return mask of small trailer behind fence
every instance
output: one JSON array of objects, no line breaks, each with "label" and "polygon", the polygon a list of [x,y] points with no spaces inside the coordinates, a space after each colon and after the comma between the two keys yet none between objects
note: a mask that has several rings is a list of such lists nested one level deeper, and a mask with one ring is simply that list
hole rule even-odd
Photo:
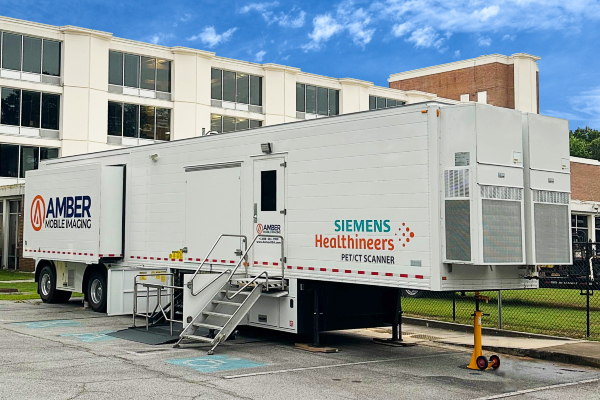
[{"label": "small trailer behind fence", "polygon": [[[569,154],[567,121],[480,104],[448,105],[434,102],[273,126],[246,131],[108,151],[45,161],[38,170],[26,173],[24,255],[36,259],[36,279],[42,299],[47,302],[65,301],[72,291],[82,291],[94,310],[114,315],[133,314],[145,316],[147,321],[180,321],[185,327],[180,337],[220,344],[240,323],[299,334],[394,323],[399,290],[464,291],[537,288],[538,265],[571,263],[569,203]],[[196,333],[202,327],[217,333],[209,339]]]}]

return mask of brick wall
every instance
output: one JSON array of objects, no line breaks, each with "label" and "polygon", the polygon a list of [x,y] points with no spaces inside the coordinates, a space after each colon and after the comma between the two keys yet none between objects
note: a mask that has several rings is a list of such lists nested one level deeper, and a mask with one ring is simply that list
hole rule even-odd
[{"label": "brick wall", "polygon": [[600,202],[600,166],[574,162],[571,162],[571,197],[573,200],[594,201]]},{"label": "brick wall", "polygon": [[24,206],[24,202],[22,197],[21,199],[21,206],[18,221],[17,251],[19,256],[18,264],[19,270],[33,272],[35,269],[35,261],[30,258],[23,258],[23,242]]},{"label": "brick wall", "polygon": [[497,63],[491,63],[478,66],[408,79],[400,81],[390,82],[389,87],[402,90],[418,90],[436,94],[440,97],[459,100],[461,94],[470,94],[470,101],[477,101],[477,92],[487,91],[487,104],[514,109],[514,66]]}]

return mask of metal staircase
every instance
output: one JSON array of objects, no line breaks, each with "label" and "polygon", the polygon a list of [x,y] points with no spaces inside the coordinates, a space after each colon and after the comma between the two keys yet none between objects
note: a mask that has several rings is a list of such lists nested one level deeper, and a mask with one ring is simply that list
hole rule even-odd
[{"label": "metal staircase", "polygon": [[[216,347],[228,338],[259,298],[263,291],[283,291],[287,289],[284,277],[285,268],[284,245],[284,240],[282,236],[265,234],[257,235],[248,247],[244,251],[235,267],[231,269],[227,269],[220,273],[203,272],[202,268],[219,242],[224,237],[241,237],[245,248],[247,240],[244,235],[237,235],[221,234],[184,288],[188,293],[187,301],[192,300],[200,310],[193,318],[184,321],[184,330],[180,333],[180,338],[174,347],[179,347],[184,339],[213,344],[207,354],[212,355]],[[256,242],[259,237],[270,237],[279,239],[281,247],[281,277],[269,277],[269,272],[265,270],[254,276],[248,276],[248,267],[244,274],[235,275],[242,262],[247,267],[248,253]],[[198,291],[194,291],[194,280],[200,273],[215,276]],[[209,329],[209,337],[198,335],[197,331],[202,328]]]}]

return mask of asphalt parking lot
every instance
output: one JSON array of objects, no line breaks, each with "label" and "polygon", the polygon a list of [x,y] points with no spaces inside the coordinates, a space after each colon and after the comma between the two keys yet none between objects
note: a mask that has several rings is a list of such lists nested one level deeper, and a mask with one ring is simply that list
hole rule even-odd
[{"label": "asphalt parking lot", "polygon": [[392,347],[373,344],[371,331],[334,332],[321,335],[325,344],[339,348],[339,353],[324,354],[307,352],[294,348],[293,337],[254,330],[245,333],[219,347],[213,356],[206,356],[206,346],[195,344],[176,349],[169,345],[147,345],[112,337],[107,334],[132,326],[131,317],[109,317],[82,308],[80,299],[64,305],[49,305],[34,301],[19,303],[8,301],[0,302],[0,399],[168,399],[172,398],[211,399],[409,399],[488,399],[499,398],[544,399],[568,398],[572,400],[597,398],[600,391],[600,370],[506,356],[502,356],[502,366],[498,371],[475,372],[466,368],[470,355],[468,350],[424,342],[413,347]]}]

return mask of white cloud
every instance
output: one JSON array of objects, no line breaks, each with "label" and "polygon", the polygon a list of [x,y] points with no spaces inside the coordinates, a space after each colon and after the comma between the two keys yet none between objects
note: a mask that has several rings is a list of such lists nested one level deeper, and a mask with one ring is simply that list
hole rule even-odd
[{"label": "white cloud", "polygon": [[478,45],[481,46],[490,46],[492,42],[492,39],[488,37],[487,38],[481,37],[479,37],[478,40]]},{"label": "white cloud", "polygon": [[181,19],[178,19],[182,22],[186,22],[189,21],[192,17],[193,16],[189,13],[185,13],[187,14],[183,14],[185,15],[179,18]]},{"label": "white cloud", "polygon": [[320,49],[324,43],[330,39],[333,35],[346,31],[352,39],[354,44],[363,47],[371,41],[376,29],[370,26],[372,20],[370,11],[360,8],[354,8],[354,4],[352,0],[347,0],[338,5],[335,16],[332,16],[330,13],[318,15],[313,19],[313,31],[308,35],[311,41],[301,47],[306,51]]},{"label": "white cloud", "polygon": [[477,10],[473,11],[473,15],[481,21],[483,22],[488,20],[488,19],[497,15],[500,9],[498,5],[491,5],[493,6],[486,7],[480,10]]},{"label": "white cloud", "polygon": [[581,124],[597,128],[600,126],[600,86],[597,87],[587,90],[581,92],[577,95],[567,97],[565,105],[566,110],[543,110],[541,114],[580,122]]},{"label": "white cloud", "polygon": [[255,62],[262,62],[264,57],[266,53],[266,51],[262,50],[255,54]]},{"label": "white cloud", "polygon": [[276,20],[280,26],[288,28],[299,28],[305,25],[305,20],[306,12],[299,10],[296,16],[290,16],[296,9],[292,9],[289,14],[281,14]]},{"label": "white cloud", "polygon": [[503,36],[502,41],[511,40],[509,41],[514,41],[516,37],[516,35],[509,35],[507,34]]},{"label": "white cloud", "polygon": [[243,7],[238,11],[241,13],[247,13],[251,11],[264,12],[271,8],[277,7],[280,3],[276,1],[272,2],[254,3],[252,3],[247,5]]},{"label": "white cloud", "polygon": [[395,37],[399,37],[403,36],[409,32],[411,31],[412,25],[410,22],[403,22],[405,23],[397,24],[393,25],[392,29],[392,33]]},{"label": "white cloud", "polygon": [[224,32],[220,34],[218,34],[213,26],[209,26],[204,28],[200,34],[192,36],[187,40],[194,41],[200,39],[207,47],[212,48],[221,43],[227,42],[233,34],[237,29],[237,27],[231,28]]},{"label": "white cloud", "polygon": [[460,58],[461,54],[460,50],[456,50],[454,53],[454,58]]},{"label": "white cloud", "polygon": [[417,48],[429,48],[433,47],[438,49],[442,46],[444,42],[444,38],[438,38],[439,34],[430,26],[425,27],[414,30],[411,35],[406,41],[413,43]]},{"label": "white cloud", "polygon": [[161,44],[165,42],[166,40],[174,37],[174,34],[171,33],[167,34],[161,33],[158,33],[151,35],[148,39],[149,42],[153,44]]}]

